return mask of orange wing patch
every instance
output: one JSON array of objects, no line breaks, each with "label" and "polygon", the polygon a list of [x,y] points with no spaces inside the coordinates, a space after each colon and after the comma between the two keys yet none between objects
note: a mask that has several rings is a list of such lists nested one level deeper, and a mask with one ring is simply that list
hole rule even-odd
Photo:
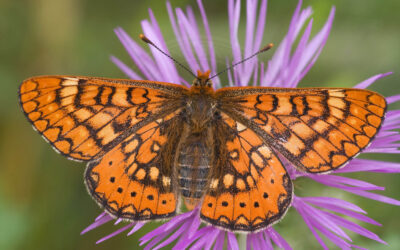
[{"label": "orange wing patch", "polygon": [[292,183],[285,169],[277,157],[269,147],[265,145],[258,135],[242,124],[222,114],[221,120],[214,128],[214,136],[216,140],[216,154],[215,165],[210,175],[211,180],[210,185],[204,198],[201,210],[201,217],[204,221],[229,230],[240,231],[255,231],[266,227],[278,221],[284,214],[291,203],[292,195]]},{"label": "orange wing patch", "polygon": [[58,152],[72,159],[86,161],[94,159],[102,155],[126,137],[133,130],[148,118],[171,112],[177,109],[176,104],[177,100],[186,89],[177,85],[144,81],[116,80],[97,78],[55,76],[37,77],[25,80],[20,87],[20,103],[25,114],[34,127]]},{"label": "orange wing patch", "polygon": [[142,127],[124,140],[116,147],[106,154],[98,161],[89,163],[85,175],[85,180],[89,191],[94,199],[111,214],[119,218],[123,218],[133,220],[147,220],[161,218],[166,218],[175,215],[177,204],[176,188],[173,184],[175,180],[171,180],[173,170],[172,165],[174,161],[175,151],[175,146],[178,142],[179,138],[176,132],[183,125],[176,112],[161,119],[152,122]]},{"label": "orange wing patch", "polygon": [[226,88],[218,91],[217,95],[222,101],[222,110],[233,115],[241,120],[248,121],[248,125],[253,129],[272,147],[281,153],[296,166],[303,171],[315,173],[326,172],[341,167],[368,145],[377,133],[382,123],[386,109],[386,100],[378,94],[368,90],[350,89],[293,89],[271,88]]}]

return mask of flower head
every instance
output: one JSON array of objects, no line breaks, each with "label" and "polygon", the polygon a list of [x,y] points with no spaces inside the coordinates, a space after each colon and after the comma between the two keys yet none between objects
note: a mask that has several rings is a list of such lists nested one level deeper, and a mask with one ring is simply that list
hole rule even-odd
[{"label": "flower head", "polygon": [[[239,65],[227,72],[228,84],[232,86],[246,86],[253,85],[283,87],[296,87],[314,64],[321,52],[329,35],[335,12],[333,7],[325,24],[315,36],[311,37],[311,31],[313,23],[311,7],[302,9],[302,1],[300,0],[295,10],[286,35],[267,64],[255,58]],[[356,223],[355,220],[375,225],[381,225],[367,216],[365,211],[353,203],[333,197],[302,197],[295,195],[292,205],[304,221],[321,246],[327,248],[325,241],[321,238],[320,233],[337,246],[343,248],[359,247],[353,244],[350,236],[343,229],[347,230],[385,244],[377,235]],[[201,225],[198,208],[191,211],[178,215],[140,239],[140,244],[150,248],[159,249],[176,241],[174,249],[192,248],[221,249],[226,241],[229,249],[239,249],[239,244],[235,234],[209,225]],[[193,9],[189,6],[185,11],[180,8],[173,9],[168,1],[167,8],[173,30],[182,53],[192,72],[211,70],[212,75],[217,73],[217,61],[210,28],[202,1],[197,0],[201,21],[197,23]],[[380,202],[396,205],[400,205],[400,201],[372,192],[385,189],[367,182],[337,174],[353,172],[396,173],[400,172],[400,164],[374,160],[354,159],[344,168],[334,171],[328,175],[314,175],[297,171],[290,163],[283,160],[292,180],[299,178],[308,178],[324,185]],[[117,28],[115,32],[140,72],[136,72],[114,56],[110,59],[131,79],[146,79],[190,85],[178,72],[176,64],[150,46],[150,54],[130,37],[122,28]],[[246,35],[243,48],[240,44],[238,32],[241,11],[241,0],[228,0],[228,8],[230,39],[233,60],[226,59],[226,65],[229,66],[255,53],[261,48],[265,27],[267,8],[267,0],[246,0]],[[400,110],[393,110],[388,112],[382,128],[370,146],[362,153],[400,153],[399,148],[400,134],[394,130],[400,128]],[[247,249],[272,249],[274,245],[286,249],[292,248],[272,226],[262,231],[248,234],[245,242]],[[170,53],[158,24],[151,10],[149,10],[150,20],[142,20],[142,27],[145,35],[164,51]],[[108,239],[124,231],[131,235],[142,227],[146,222],[132,222],[122,227],[113,233],[99,240],[98,243]],[[112,220],[106,213],[102,213],[82,234]],[[355,88],[365,88],[390,73],[376,75],[356,85]],[[201,41],[200,25],[205,29],[206,44]],[[400,100],[400,95],[387,98],[389,104]],[[216,88],[224,86],[218,77],[213,80]],[[119,224],[122,220],[116,220],[115,224]]]}]

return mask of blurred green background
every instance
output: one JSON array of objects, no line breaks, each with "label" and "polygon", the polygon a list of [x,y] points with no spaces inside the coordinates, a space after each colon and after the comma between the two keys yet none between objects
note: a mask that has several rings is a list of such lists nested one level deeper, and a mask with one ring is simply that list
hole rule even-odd
[{"label": "blurred green background", "polygon": [[[111,53],[131,65],[127,54],[113,32],[114,27],[121,26],[134,38],[141,32],[140,20],[148,18],[148,7],[153,10],[164,34],[171,52],[178,60],[183,60],[171,31],[164,1],[156,0],[147,1],[63,0],[0,0],[0,117],[0,249],[137,249],[138,239],[157,224],[153,223],[129,238],[122,234],[96,246],[95,241],[118,228],[109,223],[83,236],[79,235],[80,231],[90,224],[101,211],[87,193],[83,181],[84,164],[70,161],[55,153],[51,148],[31,127],[20,110],[17,100],[17,88],[22,80],[33,75],[52,74],[64,74],[115,77],[125,77],[123,73],[109,61]],[[314,34],[325,22],[333,3],[337,9],[334,24],[326,46],[315,66],[303,80],[299,86],[334,86],[349,87],[375,74],[390,71],[395,73],[381,80],[370,88],[387,96],[400,93],[400,47],[399,16],[400,1],[395,0],[377,1],[372,0],[332,1],[305,0],[302,7],[311,5],[314,10]],[[330,195],[343,198],[356,203],[369,212],[369,216],[384,224],[382,228],[359,223],[376,233],[390,245],[385,246],[349,232],[356,244],[373,249],[400,249],[400,207],[383,204],[327,188],[321,190],[319,185],[307,180],[299,180],[295,182],[297,195]],[[226,1],[204,1],[218,57],[219,69],[224,67],[225,58],[230,52]],[[297,1],[283,1],[271,0],[269,4],[266,30],[264,42],[279,43],[286,32]],[[306,249],[319,246],[293,208],[276,228],[296,249]],[[358,174],[356,177],[387,187],[386,195],[400,199],[400,175]],[[172,6],[193,6],[199,18],[196,1],[172,0]],[[380,160],[399,161],[400,157],[392,155],[377,155]],[[243,21],[241,27],[243,32],[245,25]],[[271,53],[262,57],[268,59]]]}]

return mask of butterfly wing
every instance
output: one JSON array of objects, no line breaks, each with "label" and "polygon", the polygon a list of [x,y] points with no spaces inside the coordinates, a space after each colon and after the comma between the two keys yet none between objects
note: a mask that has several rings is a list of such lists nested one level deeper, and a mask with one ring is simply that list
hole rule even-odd
[{"label": "butterfly wing", "polygon": [[88,161],[99,157],[119,143],[135,130],[149,122],[174,111],[179,107],[183,94],[188,88],[172,84],[146,81],[121,80],[101,78],[58,76],[44,76],[27,79],[21,85],[19,91],[19,97],[22,109],[34,128],[60,153],[74,160]]},{"label": "butterfly wing", "polygon": [[369,144],[378,131],[383,121],[386,109],[386,102],[383,96],[371,91],[358,89],[315,88],[295,89],[246,87],[248,88],[223,88],[216,92],[220,102],[220,109],[248,126],[264,139],[268,145],[278,151],[296,166],[300,170],[314,173],[325,172],[336,169],[342,166],[355,156]]},{"label": "butterfly wing", "polygon": [[292,183],[285,169],[279,159],[257,134],[242,124],[222,113],[221,118],[213,125],[213,135],[215,142],[213,167],[210,171],[210,185],[204,197],[201,210],[201,218],[208,223],[234,231],[255,231],[266,227],[278,221],[284,215],[292,200]]},{"label": "butterfly wing", "polygon": [[161,119],[148,123],[126,138],[117,146],[103,156],[100,160],[94,161],[89,163],[85,174],[85,180],[89,191],[99,205],[105,208],[108,212],[116,217],[134,220],[145,220],[162,218],[166,218],[174,215],[176,210],[177,203],[177,193],[174,185],[175,181],[173,178],[173,168],[176,146],[179,142],[179,136],[183,123],[178,111]]}]

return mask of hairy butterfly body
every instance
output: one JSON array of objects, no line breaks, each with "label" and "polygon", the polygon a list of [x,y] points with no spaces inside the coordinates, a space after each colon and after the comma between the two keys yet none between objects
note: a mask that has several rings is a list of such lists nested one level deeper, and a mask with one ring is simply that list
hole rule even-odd
[{"label": "hairy butterfly body", "polygon": [[386,101],[381,95],[367,90],[331,88],[313,88],[295,89],[256,87],[224,88],[214,91],[208,73],[199,72],[191,89],[179,85],[158,82],[84,77],[48,76],[30,78],[22,83],[19,93],[21,106],[25,114],[34,127],[57,151],[71,159],[89,162],[85,174],[85,182],[90,193],[100,206],[113,216],[130,220],[151,220],[175,216],[181,197],[189,210],[200,205],[200,216],[206,222],[227,230],[251,232],[265,228],[280,220],[291,204],[293,188],[289,175],[277,156],[278,152],[294,165],[298,170],[311,173],[324,173],[343,166],[369,144],[380,128],[386,111]]}]

